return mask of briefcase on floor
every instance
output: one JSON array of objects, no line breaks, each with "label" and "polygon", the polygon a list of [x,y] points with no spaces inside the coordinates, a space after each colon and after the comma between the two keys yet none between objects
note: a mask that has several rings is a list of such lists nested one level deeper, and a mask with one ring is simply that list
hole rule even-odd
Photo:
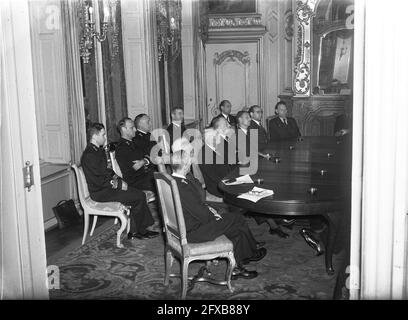
[{"label": "briefcase on floor", "polygon": [[63,200],[59,202],[56,206],[52,208],[54,212],[56,218],[58,222],[58,225],[60,229],[66,228],[66,227],[79,224],[81,220],[81,217],[78,212],[73,200],[71,199],[69,200]]}]

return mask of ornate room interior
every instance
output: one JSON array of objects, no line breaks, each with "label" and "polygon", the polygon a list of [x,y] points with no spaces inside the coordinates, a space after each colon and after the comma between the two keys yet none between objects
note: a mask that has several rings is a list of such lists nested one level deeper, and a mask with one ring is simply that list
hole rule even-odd
[{"label": "ornate room interior", "polygon": [[[352,110],[353,48],[353,25],[346,25],[350,14],[345,11],[354,3],[345,1],[321,1],[314,7],[298,7],[290,1],[251,1],[227,14],[218,1],[111,1],[92,1],[54,2],[43,1],[30,3],[32,44],[38,90],[50,83],[55,85],[44,94],[35,96],[38,103],[38,134],[43,137],[39,144],[44,197],[48,197],[44,219],[46,229],[56,224],[51,208],[58,199],[75,198],[75,193],[67,166],[71,162],[77,162],[85,145],[84,120],[106,124],[108,142],[119,140],[116,124],[124,115],[133,118],[142,112],[150,115],[153,127],[166,127],[170,121],[170,109],[176,106],[183,106],[186,127],[202,129],[208,126],[212,118],[218,114],[220,100],[229,99],[232,104],[232,114],[256,104],[264,108],[263,121],[275,115],[274,105],[281,100],[287,102],[289,114],[296,119],[303,136],[333,136],[336,116]],[[90,7],[96,8],[92,14],[97,34],[94,41],[89,26]],[[346,63],[337,64],[339,50],[349,50]],[[49,8],[61,13],[57,20],[44,14]]]},{"label": "ornate room interior", "polygon": [[[33,280],[27,293],[17,289],[8,296],[13,298],[98,299],[117,297],[121,299],[177,299],[178,287],[173,283],[172,290],[162,287],[163,259],[144,260],[150,251],[161,254],[162,244],[132,246],[126,251],[115,251],[113,219],[101,218],[96,226],[94,237],[81,247],[83,227],[81,223],[68,229],[61,229],[53,208],[62,200],[72,199],[79,213],[83,212],[78,194],[76,177],[71,166],[80,163],[82,153],[87,144],[86,131],[88,124],[98,122],[104,124],[108,143],[119,141],[118,123],[124,116],[133,119],[140,114],[148,114],[153,128],[166,128],[171,122],[171,109],[182,107],[185,127],[203,131],[210,126],[211,120],[220,113],[221,100],[230,100],[233,115],[256,104],[263,109],[262,123],[267,129],[270,121],[276,117],[275,106],[280,100],[286,103],[289,116],[296,120],[302,137],[334,138],[336,119],[340,116],[351,117],[350,142],[339,162],[349,170],[344,178],[347,195],[344,205],[347,218],[337,235],[341,247],[332,248],[335,274],[327,265],[327,256],[313,256],[312,250],[308,251],[298,233],[290,230],[291,242],[264,236],[266,228],[250,224],[279,257],[262,266],[265,276],[266,285],[259,289],[256,281],[246,289],[245,283],[237,285],[238,293],[229,295],[228,290],[209,287],[201,292],[199,283],[192,292],[192,299],[353,299],[377,297],[406,298],[407,279],[405,254],[407,222],[404,215],[388,221],[389,237],[395,236],[395,253],[388,260],[398,259],[398,293],[388,282],[381,291],[372,282],[381,283],[379,276],[370,273],[361,250],[365,249],[379,260],[381,253],[369,245],[367,211],[375,197],[363,182],[363,163],[372,174],[378,166],[366,164],[367,156],[376,152],[374,144],[363,145],[363,135],[374,128],[367,124],[367,88],[363,84],[371,78],[367,75],[363,80],[363,63],[367,49],[362,41],[367,23],[373,24],[372,20],[364,20],[365,5],[349,0],[79,0],[64,1],[58,0],[25,1],[18,8],[6,0],[2,10],[2,18],[20,12],[14,19],[16,26],[21,22],[22,38],[28,41],[29,69],[32,82],[30,109],[35,120],[30,132],[35,142],[33,179],[39,187],[35,188],[37,213],[35,239],[39,261],[26,264],[61,265],[60,274],[71,261],[80,261],[71,269],[81,274],[81,263],[94,266],[105,265],[104,254],[110,250],[122,258],[109,267],[109,277],[97,276],[88,281],[69,278],[65,284],[65,290],[49,290]],[[6,37],[8,28],[18,28],[2,20],[2,40],[13,48],[17,40]],[[408,184],[404,179],[395,189],[401,199]],[[2,76],[8,74],[7,63],[8,53],[2,53]],[[142,261],[140,265],[129,264],[125,258],[137,255]],[[401,163],[407,155],[395,152],[395,163]],[[79,289],[68,284],[77,280],[84,286]],[[297,273],[296,267],[305,262],[304,273]],[[393,183],[406,177],[404,170],[401,177],[396,173]],[[140,281],[141,286],[132,288],[133,279]],[[378,218],[372,228],[379,228],[382,218]],[[267,283],[271,272],[275,272],[273,283]],[[313,158],[314,153],[306,149],[303,154]],[[19,252],[30,252],[28,243]],[[294,227],[302,229],[302,219]],[[24,161],[26,170],[30,170],[30,164]],[[152,205],[157,217],[160,210]],[[395,130],[404,130],[400,123]],[[97,252],[97,259],[88,252]],[[23,283],[17,274],[14,280]],[[354,28],[361,17],[359,29]],[[384,264],[384,270],[394,268]]]}]

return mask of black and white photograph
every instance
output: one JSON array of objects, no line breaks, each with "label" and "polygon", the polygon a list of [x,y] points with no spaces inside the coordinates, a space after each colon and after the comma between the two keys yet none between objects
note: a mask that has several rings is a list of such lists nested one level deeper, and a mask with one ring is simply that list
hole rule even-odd
[{"label": "black and white photograph", "polygon": [[408,43],[405,36],[408,1],[399,0],[0,0],[0,302],[29,300],[68,301],[137,301],[136,310],[145,310],[153,319],[227,316],[256,317],[269,309],[265,301],[408,300]]}]

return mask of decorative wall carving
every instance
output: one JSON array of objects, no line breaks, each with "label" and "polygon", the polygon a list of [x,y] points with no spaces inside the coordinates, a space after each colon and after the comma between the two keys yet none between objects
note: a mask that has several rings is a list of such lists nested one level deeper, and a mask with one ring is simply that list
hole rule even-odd
[{"label": "decorative wall carving", "polygon": [[275,42],[278,36],[279,31],[278,28],[279,23],[278,14],[273,8],[269,8],[267,12],[266,21],[266,25],[268,32],[269,38],[271,42]]},{"label": "decorative wall carving", "polygon": [[310,96],[311,92],[310,77],[311,55],[311,50],[310,46],[311,40],[311,32],[310,23],[315,11],[316,4],[319,0],[299,0],[296,4],[296,24],[298,29],[297,38],[297,51],[295,61],[295,66],[294,91],[295,95],[302,96]]},{"label": "decorative wall carving", "polygon": [[285,23],[285,39],[288,41],[292,40],[294,33],[294,14],[293,16],[292,10],[287,10],[285,13],[284,19]]},{"label": "decorative wall carving", "polygon": [[243,53],[239,51],[235,50],[229,50],[225,51],[220,54],[216,53],[214,56],[214,64],[217,65],[221,65],[226,59],[230,59],[232,61],[236,60],[235,59],[239,60],[242,64],[245,64],[250,63],[249,53],[246,51]]},{"label": "decorative wall carving", "polygon": [[223,15],[222,16],[216,15],[209,15],[209,28],[226,28],[239,27],[258,26],[262,25],[261,20],[261,15],[257,14],[247,14],[243,15],[235,15],[231,16]]},{"label": "decorative wall carving", "polygon": [[331,96],[292,97],[290,96],[279,96],[279,98],[287,103],[291,114],[296,120],[302,135],[305,136],[333,136],[334,132],[334,125],[336,116],[344,113],[345,108],[352,103],[352,102],[349,96],[336,96]]}]

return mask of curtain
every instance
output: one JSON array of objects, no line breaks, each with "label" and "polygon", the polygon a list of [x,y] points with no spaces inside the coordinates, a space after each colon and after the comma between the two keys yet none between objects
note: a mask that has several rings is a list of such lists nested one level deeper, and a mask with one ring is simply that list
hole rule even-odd
[{"label": "curtain", "polygon": [[120,135],[117,129],[117,124],[120,119],[128,115],[127,106],[125,77],[123,53],[121,19],[121,5],[119,0],[99,0],[100,16],[102,17],[105,10],[109,10],[109,22],[106,40],[101,43],[102,47],[103,80],[104,84],[106,122],[108,142],[119,141]]},{"label": "curtain", "polygon": [[80,6],[78,0],[71,1],[61,1],[61,18],[66,48],[66,60],[68,92],[68,112],[71,152],[71,161],[77,165],[80,161],[81,155],[86,146],[86,139],[85,116],[82,82],[80,59],[79,40],[79,14]]}]

